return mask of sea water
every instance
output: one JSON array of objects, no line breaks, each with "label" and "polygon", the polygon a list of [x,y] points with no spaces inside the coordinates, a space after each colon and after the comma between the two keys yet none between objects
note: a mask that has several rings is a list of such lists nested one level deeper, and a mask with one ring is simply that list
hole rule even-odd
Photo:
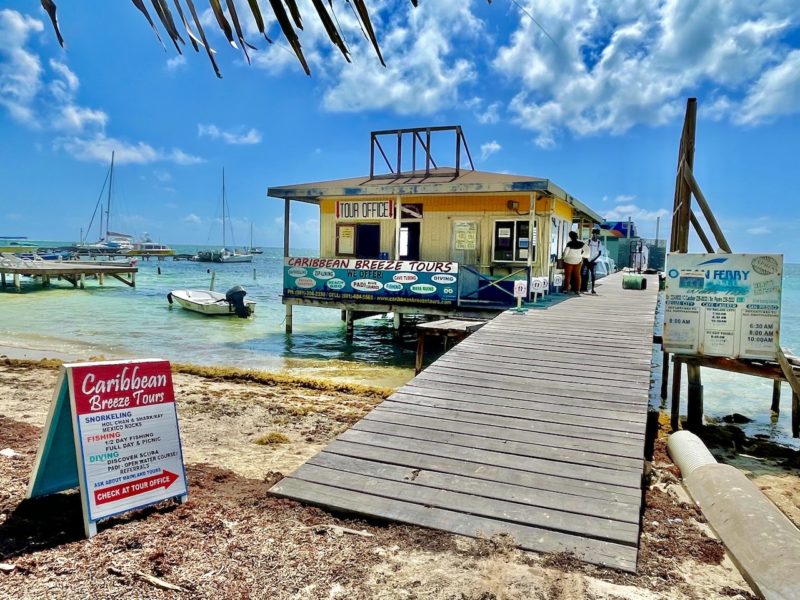
[{"label": "sea water", "polygon": [[[79,358],[102,356],[106,358],[158,357],[176,362],[261,369],[383,386],[396,387],[413,378],[414,342],[394,340],[389,319],[369,319],[356,322],[354,341],[347,341],[339,310],[299,306],[294,307],[292,335],[285,334],[285,308],[281,302],[283,268],[282,249],[266,249],[263,255],[255,255],[252,263],[221,264],[166,260],[139,260],[135,288],[131,288],[107,276],[104,287],[89,279],[85,290],[74,289],[66,282],[54,282],[49,289],[25,281],[21,295],[8,288],[0,294],[0,345],[15,346]],[[800,442],[791,438],[791,392],[788,384],[783,383],[780,418],[771,419],[772,380],[703,368],[702,373],[705,413],[715,419],[737,411],[755,420],[743,427],[749,435],[763,434],[776,441],[800,448]],[[215,290],[221,292],[240,284],[257,304],[254,318],[208,317],[167,304],[167,294],[174,289],[208,289],[214,272]],[[800,354],[800,265],[785,265],[781,326],[781,345],[795,354]],[[194,253],[195,247],[175,247],[179,253]]]}]

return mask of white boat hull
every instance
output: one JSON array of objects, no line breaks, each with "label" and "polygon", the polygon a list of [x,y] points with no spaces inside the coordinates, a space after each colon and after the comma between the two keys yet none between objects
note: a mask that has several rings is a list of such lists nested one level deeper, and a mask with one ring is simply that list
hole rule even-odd
[{"label": "white boat hull", "polygon": [[[179,305],[185,309],[211,316],[225,315],[232,316],[236,316],[235,308],[227,301],[223,293],[215,292],[204,290],[174,290],[170,293],[170,297]],[[251,314],[254,314],[256,302],[245,298],[245,304],[249,309]]]}]

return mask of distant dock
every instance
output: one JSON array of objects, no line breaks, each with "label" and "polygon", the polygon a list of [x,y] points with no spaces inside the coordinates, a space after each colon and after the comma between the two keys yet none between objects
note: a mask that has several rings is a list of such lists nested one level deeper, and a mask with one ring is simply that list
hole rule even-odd
[{"label": "distant dock", "polygon": [[90,261],[46,261],[24,260],[17,257],[3,254],[0,258],[0,288],[5,289],[9,284],[7,276],[11,276],[13,286],[19,293],[21,289],[21,277],[38,278],[45,287],[50,285],[51,280],[66,280],[76,288],[85,289],[86,279],[94,277],[100,285],[104,285],[106,276],[110,276],[130,287],[135,287],[135,276],[138,271],[137,267],[130,263],[122,263]]}]

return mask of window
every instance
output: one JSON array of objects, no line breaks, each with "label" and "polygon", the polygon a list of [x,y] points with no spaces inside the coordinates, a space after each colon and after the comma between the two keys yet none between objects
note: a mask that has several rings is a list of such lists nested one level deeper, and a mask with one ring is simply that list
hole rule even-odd
[{"label": "window", "polygon": [[513,220],[495,221],[494,228],[492,258],[494,262],[527,262],[530,255],[531,260],[535,260],[536,238],[536,226],[531,230],[530,220]]}]

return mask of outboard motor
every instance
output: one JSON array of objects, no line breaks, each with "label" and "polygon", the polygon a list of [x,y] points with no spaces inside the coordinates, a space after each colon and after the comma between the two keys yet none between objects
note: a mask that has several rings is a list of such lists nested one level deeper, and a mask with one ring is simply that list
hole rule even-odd
[{"label": "outboard motor", "polygon": [[247,293],[242,286],[235,286],[226,292],[226,300],[234,309],[238,317],[243,318],[249,317],[251,313],[250,308],[246,306],[244,299]]}]

